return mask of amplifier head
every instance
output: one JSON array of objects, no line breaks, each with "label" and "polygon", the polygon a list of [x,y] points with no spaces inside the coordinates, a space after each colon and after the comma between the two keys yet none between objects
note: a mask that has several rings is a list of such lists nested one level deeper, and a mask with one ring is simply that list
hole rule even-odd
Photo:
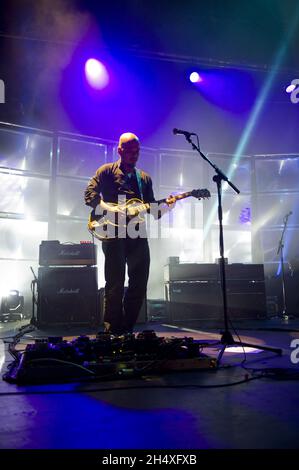
[{"label": "amplifier head", "polygon": [[97,264],[97,246],[92,243],[62,244],[57,240],[51,240],[47,241],[42,241],[39,250],[39,264],[42,266],[52,266],[75,265],[82,265],[91,266]]}]

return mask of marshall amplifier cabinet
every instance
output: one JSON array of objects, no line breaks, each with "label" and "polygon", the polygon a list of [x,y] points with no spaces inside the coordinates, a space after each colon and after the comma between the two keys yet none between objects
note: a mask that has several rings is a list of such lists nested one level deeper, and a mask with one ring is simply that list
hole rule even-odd
[{"label": "marshall amplifier cabinet", "polygon": [[[219,266],[211,264],[178,264],[165,266],[165,298],[168,302],[169,317],[173,321],[198,320],[223,320],[223,306],[222,293],[219,275]],[[263,265],[230,264],[226,266],[226,278],[228,313],[232,320],[255,319],[266,317],[266,298]]]},{"label": "marshall amplifier cabinet", "polygon": [[220,318],[221,313],[220,308],[221,297],[220,284],[216,281],[211,281],[174,281],[165,284],[165,298],[168,303],[168,315],[170,321],[192,320],[211,319],[215,320]]},{"label": "marshall amplifier cabinet", "polygon": [[39,266],[54,266],[77,265],[93,266],[97,264],[97,256],[96,245],[92,243],[62,244],[57,240],[51,240],[47,241],[42,241],[39,250]]},{"label": "marshall amplifier cabinet", "polygon": [[98,300],[97,267],[40,267],[38,271],[38,291],[37,314],[37,326],[56,325],[84,325],[97,326],[99,322]]},{"label": "marshall amplifier cabinet", "polygon": [[[169,303],[168,307],[170,320],[174,321],[193,320],[219,320],[223,319],[223,306],[221,286],[219,281],[187,281],[183,282],[175,281],[165,284],[165,295],[166,299]],[[227,280],[227,294],[228,314],[232,320],[254,319],[265,318],[267,309],[266,308],[265,286],[263,282],[255,281],[233,281]]]}]

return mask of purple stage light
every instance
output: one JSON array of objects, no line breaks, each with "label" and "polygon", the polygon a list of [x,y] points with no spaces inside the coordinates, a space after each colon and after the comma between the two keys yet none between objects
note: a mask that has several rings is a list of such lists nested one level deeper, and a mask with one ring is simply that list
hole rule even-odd
[{"label": "purple stage light", "polygon": [[222,69],[215,68],[215,69],[210,68],[199,72],[194,71],[189,76],[190,81],[194,84],[194,90],[201,94],[207,100],[217,106],[232,112],[237,113],[247,111],[252,105],[256,95],[254,82],[251,75],[247,72],[237,69],[224,68]]},{"label": "purple stage light", "polygon": [[193,72],[191,73],[189,78],[192,83],[198,83],[203,81],[202,77],[196,72]]},{"label": "purple stage light", "polygon": [[291,84],[287,86],[286,91],[288,93],[290,93],[297,87],[293,84]]},{"label": "purple stage light", "polygon": [[103,64],[99,61],[96,59],[91,58],[86,61],[85,68],[85,72],[86,78],[89,84],[90,85],[94,88],[98,89],[102,89],[106,87],[109,81],[109,78],[107,70]]},{"label": "purple stage light", "polygon": [[241,210],[241,212],[239,218],[240,223],[244,225],[245,224],[250,224],[251,222],[251,211],[250,207],[246,207]]}]

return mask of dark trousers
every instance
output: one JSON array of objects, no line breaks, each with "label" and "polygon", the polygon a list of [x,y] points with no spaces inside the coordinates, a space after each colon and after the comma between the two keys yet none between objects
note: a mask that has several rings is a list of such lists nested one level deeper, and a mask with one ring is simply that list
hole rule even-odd
[{"label": "dark trousers", "polygon": [[[132,331],[137,319],[142,305],[146,295],[146,291],[149,272],[150,258],[148,242],[146,238],[125,238],[123,239],[116,239],[102,242],[102,247],[105,257],[105,276],[104,313],[104,321],[110,323],[112,332]],[[125,273],[126,265],[128,269],[128,288],[124,296]]]}]

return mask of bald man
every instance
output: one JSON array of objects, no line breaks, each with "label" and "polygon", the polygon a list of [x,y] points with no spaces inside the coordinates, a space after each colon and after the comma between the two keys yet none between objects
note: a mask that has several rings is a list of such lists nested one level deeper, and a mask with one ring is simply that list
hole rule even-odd
[{"label": "bald man", "polygon": [[[132,239],[128,234],[121,238],[116,230],[115,237],[102,241],[102,249],[105,256],[105,263],[104,270],[105,276],[104,313],[104,323],[105,331],[115,335],[132,332],[145,297],[149,272],[150,258],[147,236],[138,236]],[[128,132],[120,136],[118,148],[119,159],[115,162],[102,165],[90,181],[85,192],[85,203],[94,209],[99,205],[104,209],[114,211],[107,203],[119,203],[119,196],[128,199],[137,198],[146,203],[155,202],[151,177],[143,171],[137,170],[136,165],[139,157],[140,147],[139,139],[135,134]],[[127,265],[128,271],[128,288],[124,295],[125,270]],[[160,212],[157,217],[161,216]]]}]

